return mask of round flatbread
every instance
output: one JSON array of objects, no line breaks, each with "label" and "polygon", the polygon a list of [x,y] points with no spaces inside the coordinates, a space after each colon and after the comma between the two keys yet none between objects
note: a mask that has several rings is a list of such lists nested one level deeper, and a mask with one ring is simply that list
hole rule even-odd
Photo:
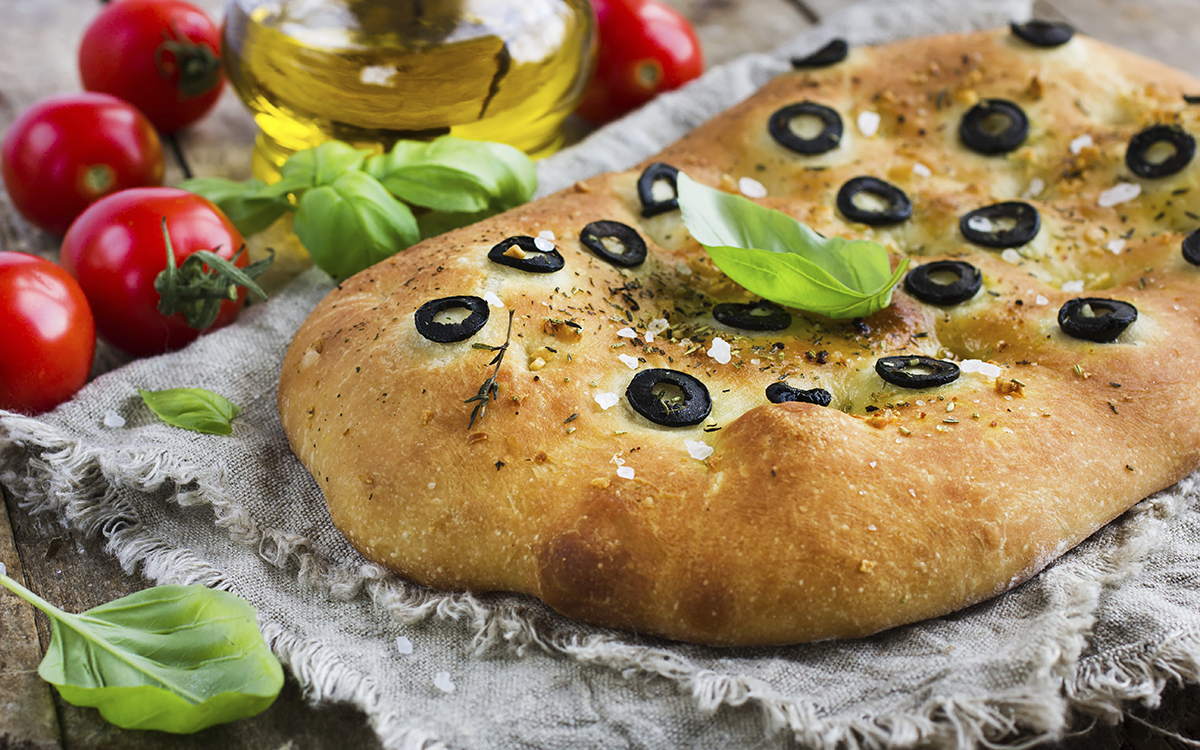
[{"label": "round flatbread", "polygon": [[[1194,471],[1200,458],[1195,375],[1200,357],[1200,168],[1192,157],[1200,122],[1200,84],[1178,71],[1061,29],[1018,27],[851,50],[842,60],[805,62],[638,168],[593,179],[479,224],[425,242],[338,285],[299,330],[282,367],[278,407],[292,447],[320,484],[335,523],[364,556],[415,581],[440,589],[519,592],[538,597],[562,613],[598,624],[689,641],[743,646],[853,637],[947,613],[1003,592],[1031,576],[1139,500]],[[830,236],[873,239],[913,265],[887,307],[862,319],[838,320],[765,302],[727,279],[683,225],[676,198],[677,170],[710,187],[747,195]]]}]

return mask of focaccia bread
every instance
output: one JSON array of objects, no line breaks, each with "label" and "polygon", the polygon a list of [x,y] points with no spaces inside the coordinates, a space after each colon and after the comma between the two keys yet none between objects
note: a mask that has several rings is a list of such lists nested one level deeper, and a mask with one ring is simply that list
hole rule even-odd
[{"label": "focaccia bread", "polygon": [[[482,223],[429,240],[338,285],[300,328],[282,366],[278,407],[293,449],[324,490],[333,520],[365,557],[438,590],[525,592],[572,618],[692,642],[746,646],[859,636],[954,611],[1018,585],[1141,499],[1189,474],[1200,462],[1200,393],[1194,383],[1200,362],[1200,204],[1193,134],[1200,132],[1199,82],[1161,65],[1053,26],[1031,25],[851,50],[843,60],[835,43],[638,168],[597,177]],[[723,275],[684,227],[674,199],[675,168],[706,185],[748,195],[829,235],[872,238],[913,265],[888,307],[864,319],[838,320],[764,303]]]}]

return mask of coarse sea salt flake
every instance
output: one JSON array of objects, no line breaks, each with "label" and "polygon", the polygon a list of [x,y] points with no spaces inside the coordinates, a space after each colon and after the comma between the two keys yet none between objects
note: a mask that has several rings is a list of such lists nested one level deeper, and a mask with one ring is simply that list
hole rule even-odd
[{"label": "coarse sea salt flake", "polygon": [[1101,207],[1112,207],[1127,202],[1136,198],[1141,194],[1141,186],[1137,184],[1122,182],[1111,188],[1100,193],[1097,204]]},{"label": "coarse sea salt flake", "polygon": [[618,330],[617,335],[624,338],[637,339],[637,334],[635,330],[629,327]]},{"label": "coarse sea salt flake", "polygon": [[703,460],[711,455],[715,451],[712,447],[702,441],[684,440],[685,446],[690,456],[695,459],[699,460]]},{"label": "coarse sea salt flake", "polygon": [[768,193],[764,185],[755,179],[748,177],[741,177],[738,182],[739,190],[743,195],[749,198],[762,198],[766,197]]},{"label": "coarse sea salt flake", "polygon": [[405,636],[398,636],[395,641],[396,647],[399,653],[406,655],[412,654],[414,650],[413,644],[409,638]]},{"label": "coarse sea salt flake", "polygon": [[714,337],[711,348],[706,353],[720,364],[728,364],[731,360],[731,349],[728,343],[719,337]]},{"label": "coarse sea salt flake", "polygon": [[994,227],[993,222],[988,218],[984,216],[973,216],[967,221],[967,225],[970,229],[981,232],[991,232]]},{"label": "coarse sea salt flake", "polygon": [[959,363],[959,368],[964,373],[978,373],[987,377],[996,377],[1000,375],[1003,370],[997,365],[976,359],[968,359]]},{"label": "coarse sea salt flake", "polygon": [[856,122],[858,129],[863,136],[869,138],[875,136],[878,132],[881,121],[881,116],[877,113],[869,110],[861,112],[857,117]]},{"label": "coarse sea salt flake", "polygon": [[107,410],[104,415],[103,422],[104,426],[110,428],[120,428],[125,426],[126,420],[118,413],[114,410]]},{"label": "coarse sea salt flake", "polygon": [[550,230],[543,230],[538,233],[538,237],[544,238],[548,240],[552,241],[556,240],[556,236],[554,232]]},{"label": "coarse sea salt flake", "polygon": [[555,250],[555,245],[551,240],[541,236],[534,238],[534,244],[536,249],[544,253],[548,253]]},{"label": "coarse sea salt flake", "polygon": [[1038,294],[1035,299],[1035,303],[1038,305],[1048,305],[1048,299],[1042,295]]},{"label": "coarse sea salt flake", "polygon": [[664,318],[659,318],[651,321],[647,327],[647,331],[643,338],[647,343],[651,343],[655,340],[655,336],[668,328],[670,323]]},{"label": "coarse sea salt flake", "polygon": [[438,689],[446,693],[451,693],[455,691],[456,687],[452,680],[451,680],[449,672],[436,672],[433,683]]},{"label": "coarse sea salt flake", "polygon": [[484,299],[490,307],[501,308],[505,306],[502,300],[492,291],[486,291],[484,294]]},{"label": "coarse sea salt flake", "polygon": [[1005,261],[1011,264],[1019,264],[1021,261],[1021,255],[1015,248],[1007,248],[1001,254],[1001,258]]},{"label": "coarse sea salt flake", "polygon": [[617,475],[622,478],[627,479],[633,479],[635,475],[635,471],[632,467],[626,466],[622,466],[617,468]]},{"label": "coarse sea salt flake", "polygon": [[1106,244],[1106,248],[1115,254],[1120,254],[1124,249],[1126,245],[1126,241],[1121,238],[1116,238]]},{"label": "coarse sea salt flake", "polygon": [[912,166],[912,171],[913,173],[923,177],[932,177],[932,170],[927,166],[919,162],[915,162]]},{"label": "coarse sea salt flake", "polygon": [[1062,283],[1061,291],[1075,293],[1084,291],[1084,282],[1081,280],[1073,280]]},{"label": "coarse sea salt flake", "polygon": [[1084,148],[1091,147],[1094,143],[1092,136],[1088,134],[1084,134],[1077,137],[1072,140],[1069,145],[1069,149],[1071,153],[1077,155],[1081,153]]},{"label": "coarse sea salt flake", "polygon": [[605,392],[596,394],[594,399],[601,408],[605,410],[613,406],[618,402],[620,398],[618,394]]},{"label": "coarse sea salt flake", "polygon": [[635,357],[626,354],[619,355],[619,358],[623,363],[631,369],[636,370],[639,365],[639,360]]},{"label": "coarse sea salt flake", "polygon": [[1045,188],[1045,181],[1041,178],[1036,177],[1031,180],[1027,189],[1023,192],[1021,197],[1030,198],[1038,196]]}]

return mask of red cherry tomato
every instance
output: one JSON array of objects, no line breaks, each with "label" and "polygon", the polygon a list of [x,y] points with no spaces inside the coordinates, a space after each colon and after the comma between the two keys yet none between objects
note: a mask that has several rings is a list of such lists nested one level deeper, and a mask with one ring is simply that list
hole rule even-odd
[{"label": "red cherry tomato", "polygon": [[131,105],[107,94],[81,93],[51,97],[40,101],[22,113],[8,130],[0,147],[4,183],[15,207],[28,221],[59,236],[89,204],[106,195],[127,188],[161,184],[164,172],[163,152],[158,137],[148,120]]},{"label": "red cherry tomato", "polygon": [[77,55],[84,89],[111,94],[131,103],[144,113],[160,132],[172,133],[199,120],[216,104],[225,85],[220,59],[220,30],[201,9],[182,0],[118,0],[105,6],[85,32]]},{"label": "red cherry tomato", "polygon": [[[149,355],[179,348],[196,339],[201,332],[189,326],[182,313],[163,315],[158,309],[160,294],[155,288],[156,277],[167,267],[167,252],[162,226],[164,216],[177,265],[181,266],[189,255],[204,249],[231,260],[243,245],[243,237],[225,215],[207,199],[183,190],[165,187],[132,189],[111,195],[90,206],[67,231],[61,250],[61,264],[80,284],[94,312],[97,330],[104,338],[119,349],[138,356]],[[244,303],[246,294],[243,288],[235,301],[223,301],[212,329],[233,322]],[[234,262],[239,268],[247,265],[244,252]]]},{"label": "red cherry tomato", "polygon": [[592,0],[598,22],[598,54],[596,71],[576,112],[586,120],[598,124],[614,119],[642,105],[661,92],[677,88],[700,75],[705,67],[699,41],[690,23],[674,8],[658,0]]},{"label": "red cherry tomato", "polygon": [[48,410],[68,399],[86,383],[92,365],[96,339],[93,317],[82,289],[67,272],[50,261],[24,253],[0,250],[0,341],[4,342],[0,365],[0,408],[32,414]]}]

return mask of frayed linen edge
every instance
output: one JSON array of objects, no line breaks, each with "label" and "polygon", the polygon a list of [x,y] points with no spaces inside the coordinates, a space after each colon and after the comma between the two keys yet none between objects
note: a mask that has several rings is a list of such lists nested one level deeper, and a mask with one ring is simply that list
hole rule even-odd
[{"label": "frayed linen edge", "polygon": [[[468,594],[441,594],[409,585],[370,563],[351,570],[325,562],[300,540],[262,528],[226,495],[220,470],[198,471],[165,454],[113,455],[63,436],[40,421],[15,415],[0,416],[0,480],[26,497],[31,513],[51,513],[85,535],[103,534],[109,550],[131,574],[137,569],[155,583],[185,582],[236,591],[223,573],[186,550],[177,549],[147,530],[114,490],[116,484],[152,492],[174,483],[174,500],[183,505],[210,504],[218,522],[234,540],[258,549],[259,556],[279,568],[297,564],[300,583],[318,586],[335,600],[364,595],[399,622],[413,623],[432,617],[463,622],[473,635],[471,647],[478,655],[500,646],[518,654],[530,647],[615,671],[625,677],[662,677],[689,694],[700,713],[713,714],[723,707],[756,706],[761,713],[765,736],[783,734],[813,750],[854,750],[885,747],[905,748],[936,741],[941,748],[1024,747],[1060,737],[1071,714],[1078,712],[1114,723],[1124,718],[1125,704],[1135,700],[1153,708],[1166,685],[1200,682],[1200,633],[1181,633],[1162,645],[1132,645],[1107,658],[1076,660],[1090,629],[1091,606],[1081,601],[1078,626],[1055,675],[1041,673],[1038,683],[978,697],[930,696],[918,706],[872,717],[841,714],[821,717],[815,703],[784,695],[763,680],[696,668],[687,658],[666,648],[639,645],[583,625],[551,625],[538,605],[528,606],[511,598],[491,606]],[[375,682],[343,662],[334,649],[288,632],[272,621],[259,621],[265,637],[312,702],[348,702],[361,708],[386,748],[401,750],[443,750],[447,744],[433,732],[406,724],[404,718],[386,705]],[[1003,741],[1022,732],[1017,746]],[[1136,520],[1151,522],[1151,512]]]},{"label": "frayed linen edge", "polygon": [[[0,483],[32,500],[21,505],[34,514],[51,514],[64,524],[88,536],[103,535],[107,550],[128,574],[138,572],[157,585],[172,583],[195,584],[238,593],[236,585],[221,571],[188,550],[175,548],[146,529],[133,511],[120,501],[114,487],[118,483],[152,493],[169,482],[175,484],[174,500],[182,505],[209,504],[233,539],[249,544],[270,539],[270,534],[262,534],[245,511],[228,513],[234,506],[223,490],[219,472],[194,472],[166,454],[112,455],[61,435],[43,422],[14,415],[0,416]],[[298,682],[306,699],[314,703],[349,703],[361,709],[387,750],[445,750],[446,745],[435,732],[405,724],[402,716],[386,707],[381,693],[372,680],[346,665],[334,649],[288,632],[278,624],[259,616],[259,627],[270,648]]]}]

